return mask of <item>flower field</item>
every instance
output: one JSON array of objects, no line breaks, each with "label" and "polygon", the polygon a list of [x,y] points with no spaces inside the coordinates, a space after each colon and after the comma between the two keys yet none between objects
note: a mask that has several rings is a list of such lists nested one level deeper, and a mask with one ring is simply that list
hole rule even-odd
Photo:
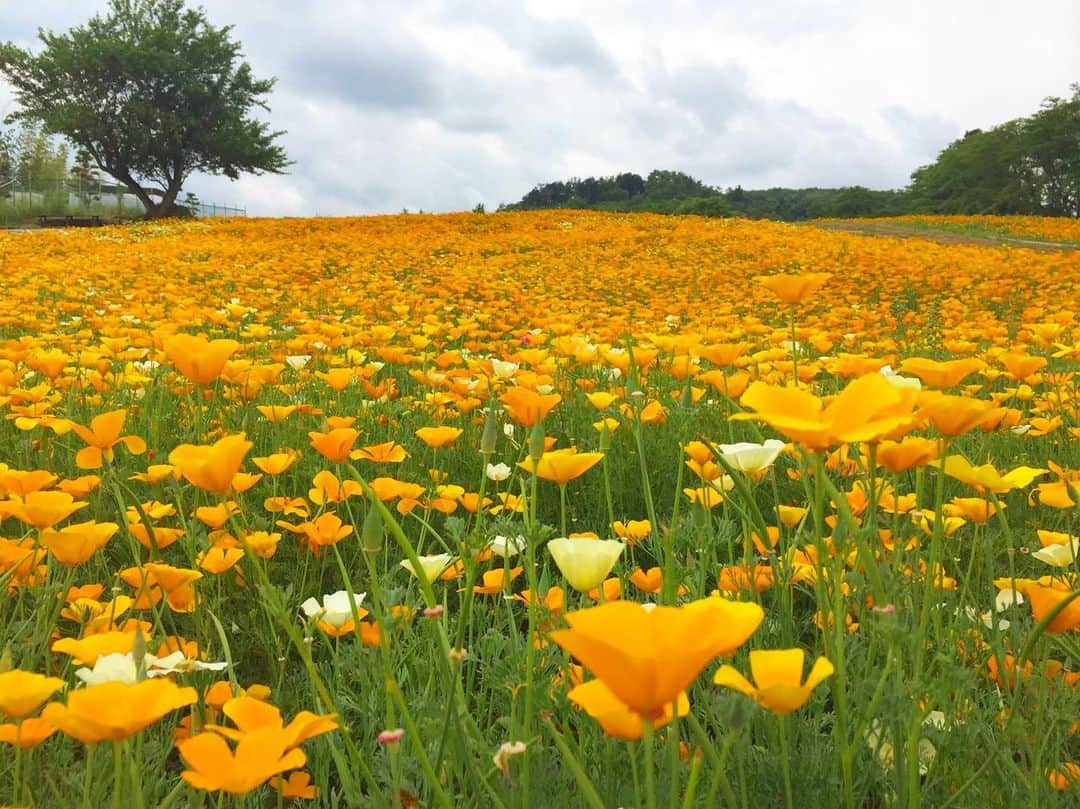
[{"label": "flower field", "polygon": [[[1080,795],[1080,297],[1080,255],[884,239],[764,222],[557,211],[352,219],[196,221],[0,236],[0,805],[57,807],[318,806],[442,807],[1075,806]],[[1025,220],[1019,233],[1063,234],[1059,220]]]}]

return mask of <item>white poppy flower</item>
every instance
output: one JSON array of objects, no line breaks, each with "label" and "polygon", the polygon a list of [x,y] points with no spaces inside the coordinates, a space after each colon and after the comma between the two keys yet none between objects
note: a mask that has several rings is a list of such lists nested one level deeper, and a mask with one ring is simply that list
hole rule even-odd
[{"label": "white poppy flower", "polygon": [[522,536],[508,537],[497,535],[489,542],[487,546],[490,551],[497,556],[511,558],[524,550],[526,546],[526,539]]},{"label": "white poppy flower", "polygon": [[498,379],[507,380],[511,379],[521,366],[517,363],[505,361],[493,358],[491,361],[494,374]]},{"label": "white poppy flower", "polygon": [[[439,554],[427,555],[418,557],[420,567],[428,581],[433,581],[451,565],[453,558],[450,554]],[[409,559],[405,559],[398,563],[415,577],[419,576]]]},{"label": "white poppy flower", "polygon": [[785,443],[777,439],[768,439],[761,444],[749,442],[730,444],[722,444],[717,447],[719,453],[729,465],[738,470],[747,474],[762,471],[771,466],[784,448]]},{"label": "white poppy flower", "polygon": [[324,595],[321,604],[313,597],[308,599],[301,604],[301,608],[307,617],[319,620],[338,629],[353,618],[352,601],[358,610],[367,593],[351,594],[346,591],[342,590],[331,594]]},{"label": "white poppy flower", "polygon": [[547,546],[560,571],[572,588],[581,592],[588,592],[600,585],[611,570],[624,549],[625,543],[615,540],[597,540],[560,537],[549,541]]},{"label": "white poppy flower", "polygon": [[[95,685],[107,682],[122,682],[130,685],[137,681],[137,668],[132,652],[126,653],[115,653],[100,655],[92,668],[83,667],[75,671],[76,677],[88,685]],[[145,659],[148,667],[157,659],[147,654]]]},{"label": "white poppy flower", "polygon": [[505,481],[510,475],[511,469],[507,464],[503,463],[494,464],[488,463],[485,470],[485,473],[488,479],[495,482]]},{"label": "white poppy flower", "polygon": [[1072,566],[1080,550],[1080,538],[1072,538],[1068,543],[1048,545],[1031,554],[1035,558],[1054,567],[1063,568]]},{"label": "white poppy flower", "polygon": [[180,673],[188,673],[196,671],[221,671],[227,668],[228,662],[208,662],[186,657],[183,651],[177,650],[162,658],[155,658],[152,663],[147,663],[147,674],[148,678]]}]

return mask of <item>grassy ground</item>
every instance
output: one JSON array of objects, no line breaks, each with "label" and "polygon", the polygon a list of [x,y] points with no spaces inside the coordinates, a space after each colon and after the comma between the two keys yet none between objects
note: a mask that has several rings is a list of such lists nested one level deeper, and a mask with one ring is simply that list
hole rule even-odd
[{"label": "grassy ground", "polygon": [[982,246],[1013,246],[1039,250],[1072,250],[1080,248],[1080,229],[1073,220],[1062,220],[1032,217],[991,217],[959,216],[955,217],[937,216],[932,217],[907,216],[893,218],[834,220],[822,220],[814,224],[825,229],[900,238],[916,237],[929,239],[944,244],[974,244]]}]

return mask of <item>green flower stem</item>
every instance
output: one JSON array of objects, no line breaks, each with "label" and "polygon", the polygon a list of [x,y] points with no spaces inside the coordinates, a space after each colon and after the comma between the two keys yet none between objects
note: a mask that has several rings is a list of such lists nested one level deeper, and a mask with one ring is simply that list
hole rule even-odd
[{"label": "green flower stem", "polygon": [[647,717],[643,717],[642,722],[643,733],[641,742],[644,752],[645,802],[646,809],[656,809],[657,804],[656,787],[656,775],[654,759],[654,730],[651,722]]},{"label": "green flower stem", "polygon": [[565,762],[573,775],[582,793],[582,799],[592,809],[605,809],[605,805],[585,771],[569,746],[548,717],[544,721]]},{"label": "green flower stem", "polygon": [[794,809],[790,761],[790,754],[787,731],[788,715],[778,716],[780,753],[782,761],[782,769],[786,809]]}]

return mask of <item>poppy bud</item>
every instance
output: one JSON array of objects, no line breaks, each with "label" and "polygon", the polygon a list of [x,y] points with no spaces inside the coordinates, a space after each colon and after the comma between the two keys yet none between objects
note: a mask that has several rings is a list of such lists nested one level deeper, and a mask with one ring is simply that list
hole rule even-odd
[{"label": "poppy bud", "polygon": [[529,455],[533,462],[534,468],[544,453],[544,431],[542,422],[538,420],[533,426],[530,434],[529,447]]},{"label": "poppy bud", "polygon": [[385,529],[382,517],[373,503],[369,508],[364,520],[361,533],[361,545],[365,552],[376,553],[382,550],[385,536]]},{"label": "poppy bud", "polygon": [[600,431],[599,442],[599,451],[605,453],[610,451],[612,434],[605,421]]},{"label": "poppy bud", "polygon": [[487,414],[480,442],[480,453],[486,457],[492,455],[495,451],[498,435],[497,413],[495,408],[489,408]]}]

